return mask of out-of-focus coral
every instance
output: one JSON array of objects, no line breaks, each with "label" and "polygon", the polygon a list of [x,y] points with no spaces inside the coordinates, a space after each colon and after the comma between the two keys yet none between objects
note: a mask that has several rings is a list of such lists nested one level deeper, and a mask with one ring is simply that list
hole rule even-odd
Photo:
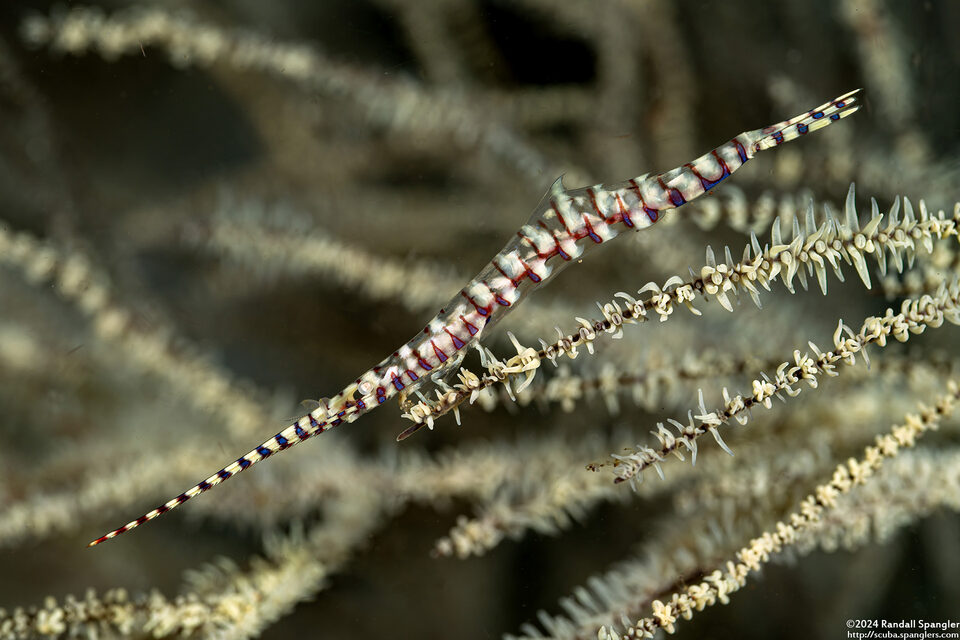
[{"label": "out-of-focus coral", "polygon": [[[638,637],[660,629],[690,636],[827,637],[843,633],[848,618],[947,620],[960,596],[960,454],[956,416],[960,287],[956,70],[960,56],[951,28],[960,17],[952,3],[899,4],[883,0],[764,3],[395,0],[249,3],[5,5],[0,24],[0,479],[0,637],[334,637],[489,638],[513,632],[529,638]],[[571,187],[669,169],[731,137],[860,86],[865,109],[826,132],[765,155],[710,194],[564,272],[484,339],[484,358],[468,357],[461,426],[445,415],[430,432],[394,444],[406,422],[393,404],[295,449],[145,527],[88,552],[86,541],[180,492],[298,415],[297,399],[332,394],[406,340],[506,242],[558,174]],[[502,363],[516,349],[526,357],[524,370],[506,377]]]}]

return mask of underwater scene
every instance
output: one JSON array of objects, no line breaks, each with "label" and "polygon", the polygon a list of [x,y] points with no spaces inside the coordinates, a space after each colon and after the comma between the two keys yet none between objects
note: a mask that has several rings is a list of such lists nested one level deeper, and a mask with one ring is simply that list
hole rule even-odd
[{"label": "underwater scene", "polygon": [[408,638],[412,639],[841,638],[960,638],[960,43],[960,3],[944,1],[458,0],[55,2],[32,0],[0,7],[0,638]]}]

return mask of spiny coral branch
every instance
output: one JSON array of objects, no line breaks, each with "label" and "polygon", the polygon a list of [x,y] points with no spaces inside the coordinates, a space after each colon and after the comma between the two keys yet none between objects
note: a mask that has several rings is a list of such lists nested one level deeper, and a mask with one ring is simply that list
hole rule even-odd
[{"label": "spiny coral branch", "polygon": [[623,633],[605,625],[597,632],[600,640],[619,640],[624,637],[652,637],[659,628],[672,634],[679,619],[690,620],[694,612],[716,604],[729,602],[729,596],[743,587],[749,574],[756,572],[776,554],[797,543],[800,536],[819,523],[827,513],[836,508],[839,497],[868,482],[888,459],[896,457],[903,449],[913,447],[917,439],[929,431],[937,429],[941,420],[952,414],[960,397],[960,385],[954,379],[948,382],[948,392],[937,399],[933,407],[921,406],[919,415],[908,414],[903,424],[894,426],[889,433],[877,437],[875,444],[867,447],[860,459],[850,459],[836,468],[830,480],[820,485],[801,502],[799,509],[736,553],[735,560],[727,562],[724,568],[715,570],[702,581],[672,595],[668,601],[654,600],[651,615],[632,624]]},{"label": "spiny coral branch", "polygon": [[185,345],[183,340],[165,330],[159,330],[137,320],[137,314],[118,300],[107,278],[84,256],[76,252],[65,251],[24,231],[15,232],[0,223],[0,265],[17,268],[31,284],[38,286],[50,284],[59,296],[77,308],[90,322],[97,337],[120,346],[127,357],[168,383],[196,406],[219,416],[221,424],[234,435],[243,437],[270,420],[249,389]]},{"label": "spiny coral branch", "polygon": [[577,318],[580,325],[578,332],[565,335],[558,329],[559,338],[550,344],[542,339],[540,351],[514,342],[518,354],[503,363],[487,349],[481,348],[481,363],[489,372],[483,377],[461,368],[460,383],[437,392],[437,400],[407,404],[405,416],[415,424],[400,435],[402,440],[425,424],[432,428],[435,419],[456,408],[465,401],[475,402],[482,390],[501,382],[513,396],[509,380],[522,374],[525,379],[517,388],[527,387],[544,359],[556,364],[561,356],[577,358],[581,346],[592,354],[595,340],[604,334],[619,339],[625,326],[646,321],[651,310],[664,323],[681,304],[697,316],[701,313],[691,304],[698,296],[712,297],[729,311],[734,311],[730,297],[746,291],[759,308],[759,286],[769,291],[771,283],[781,280],[791,293],[795,291],[793,282],[796,277],[805,289],[808,275],[815,276],[822,292],[827,293],[827,265],[842,282],[841,260],[854,266],[866,288],[872,287],[865,255],[873,255],[882,273],[886,273],[889,258],[897,271],[903,271],[905,257],[911,264],[919,248],[931,253],[934,239],[957,236],[960,219],[960,202],[955,206],[951,217],[940,211],[933,215],[921,200],[918,218],[909,199],[903,199],[904,218],[900,220],[900,198],[895,200],[887,216],[886,226],[875,200],[871,200],[871,217],[861,230],[852,184],[845,203],[845,218],[842,222],[825,206],[825,219],[818,225],[815,221],[812,203],[808,205],[804,231],[795,217],[792,227],[792,240],[784,239],[778,220],[773,225],[769,245],[761,247],[756,237],[744,248],[742,261],[735,263],[728,248],[724,252],[725,262],[718,262],[713,251],[708,248],[705,265],[686,282],[679,276],[670,277],[662,286],[652,282],[639,289],[640,300],[623,292],[617,293],[618,299],[599,306],[604,320]]},{"label": "spiny coral branch", "polygon": [[660,423],[653,433],[662,444],[656,449],[641,444],[632,452],[613,455],[617,483],[628,480],[632,483],[641,479],[642,471],[652,466],[662,475],[660,465],[670,453],[683,460],[681,446],[689,451],[695,464],[698,437],[709,432],[724,450],[732,455],[719,434],[718,427],[734,419],[745,425],[751,409],[759,405],[770,409],[772,397],[785,393],[792,398],[803,390],[794,386],[804,382],[811,388],[817,388],[819,376],[838,376],[837,364],[855,365],[858,353],[866,359],[865,348],[869,345],[886,346],[888,336],[905,343],[912,334],[922,333],[927,327],[938,328],[944,320],[960,325],[960,282],[955,280],[950,287],[942,286],[936,295],[903,301],[899,314],[888,308],[885,315],[868,317],[856,333],[841,321],[833,335],[834,349],[823,353],[813,343],[809,345],[816,358],[795,349],[792,362],[781,362],[772,378],[764,374],[752,381],[752,394],[730,396],[724,388],[724,408],[707,411],[701,393],[699,413],[690,415],[687,425],[669,419],[680,435],[675,436]]},{"label": "spiny coral branch", "polygon": [[307,531],[295,532],[286,538],[272,537],[267,558],[254,558],[249,568],[241,570],[228,560],[192,573],[188,579],[191,587],[186,594],[170,599],[155,591],[131,598],[124,589],[112,589],[99,596],[91,590],[82,598],[67,596],[61,604],[49,597],[41,608],[0,611],[0,640],[20,640],[37,637],[120,635],[149,635],[156,638],[195,634],[215,638],[249,638],[258,636],[264,628],[321,589],[327,576],[338,569],[352,554],[357,543],[367,538],[390,506],[375,492],[361,488],[326,504],[327,521]]}]

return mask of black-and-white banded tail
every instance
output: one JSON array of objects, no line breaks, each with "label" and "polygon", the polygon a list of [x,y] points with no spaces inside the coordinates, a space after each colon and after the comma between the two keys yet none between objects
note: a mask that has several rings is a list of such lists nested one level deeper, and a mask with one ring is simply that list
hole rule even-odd
[{"label": "black-and-white banded tail", "polygon": [[784,121],[750,133],[758,137],[753,150],[757,151],[772,148],[829,125],[856,112],[862,106],[858,101],[860,89],[856,89],[821,105],[805,113]]},{"label": "black-and-white banded tail", "polygon": [[355,410],[342,411],[332,416],[325,415],[323,408],[319,408],[313,412],[301,417],[295,422],[244,455],[179,495],[136,519],[90,542],[87,547],[93,547],[154,519],[174,509],[194,497],[227,480],[273,454],[279,452],[350,419],[349,413],[355,413]]}]

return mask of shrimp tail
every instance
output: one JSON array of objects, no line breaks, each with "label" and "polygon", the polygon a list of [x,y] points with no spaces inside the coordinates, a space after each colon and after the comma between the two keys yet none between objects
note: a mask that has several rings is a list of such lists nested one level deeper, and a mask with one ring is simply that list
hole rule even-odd
[{"label": "shrimp tail", "polygon": [[[319,407],[312,412],[299,418],[292,424],[210,476],[163,504],[120,527],[90,542],[87,547],[96,546],[121,534],[136,528],[178,507],[194,497],[226,481],[257,463],[344,422],[351,422],[357,418],[360,412],[355,403],[350,401],[356,389],[356,385],[352,384],[332,401],[322,400]],[[342,410],[335,412],[331,411],[330,406],[344,406]]]},{"label": "shrimp tail", "polygon": [[758,151],[775,147],[814,131],[855,113],[861,107],[857,94],[863,89],[856,89],[821,105],[805,113],[785,121],[751,132],[756,138],[754,149]]}]

